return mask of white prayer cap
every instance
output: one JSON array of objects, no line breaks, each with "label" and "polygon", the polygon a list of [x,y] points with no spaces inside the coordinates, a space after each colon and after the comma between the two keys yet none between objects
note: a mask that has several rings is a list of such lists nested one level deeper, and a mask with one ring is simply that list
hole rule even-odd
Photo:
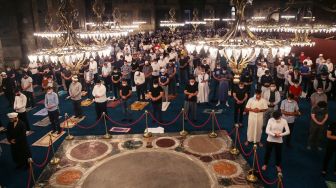
[{"label": "white prayer cap", "polygon": [[7,114],[8,118],[12,119],[17,117],[18,115],[18,113],[14,112],[10,113]]},{"label": "white prayer cap", "polygon": [[1,72],[2,77],[3,76],[6,75],[6,72]]},{"label": "white prayer cap", "polygon": [[320,57],[324,55],[323,54],[319,54]]},{"label": "white prayer cap", "polygon": [[162,73],[165,72],[165,68],[162,68],[161,71]]},{"label": "white prayer cap", "polygon": [[285,62],[283,61],[281,61],[281,65],[285,65]]},{"label": "white prayer cap", "polygon": [[73,82],[74,81],[78,81],[78,79],[77,75],[76,75],[72,77]]}]

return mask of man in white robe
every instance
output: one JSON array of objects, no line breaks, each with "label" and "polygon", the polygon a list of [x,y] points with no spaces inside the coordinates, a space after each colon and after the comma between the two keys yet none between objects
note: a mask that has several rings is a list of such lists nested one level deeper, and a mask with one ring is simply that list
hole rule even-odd
[{"label": "man in white robe", "polygon": [[268,108],[268,104],[266,100],[261,96],[261,90],[256,90],[255,95],[255,96],[249,99],[246,106],[246,111],[249,112],[248,121],[247,138],[247,142],[246,140],[245,145],[248,145],[249,142],[258,143],[261,148],[263,146],[261,142],[260,143],[262,133],[263,121],[264,117],[264,113]]}]

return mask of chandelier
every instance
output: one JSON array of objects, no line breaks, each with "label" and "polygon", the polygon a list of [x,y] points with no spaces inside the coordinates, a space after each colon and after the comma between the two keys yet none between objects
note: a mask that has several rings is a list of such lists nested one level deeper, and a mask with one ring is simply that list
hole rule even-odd
[{"label": "chandelier", "polygon": [[168,19],[170,20],[164,20],[160,21],[160,27],[167,27],[169,28],[171,32],[174,32],[175,31],[177,27],[181,27],[185,26],[185,23],[176,22],[176,20],[175,16],[176,12],[174,8],[171,8],[169,11],[170,18]]},{"label": "chandelier", "polygon": [[192,26],[194,30],[195,32],[200,24],[201,25],[207,24],[206,23],[206,21],[200,21],[198,17],[198,11],[199,10],[195,9],[193,11],[193,19],[190,21],[186,21],[185,24],[187,24],[188,26],[188,24],[192,25]]},{"label": "chandelier", "polygon": [[186,48],[189,53],[193,53],[195,50],[198,54],[203,50],[205,52],[209,52],[212,57],[216,58],[218,53],[226,58],[230,67],[235,75],[234,78],[234,82],[237,83],[244,68],[246,68],[247,64],[261,54],[265,56],[272,55],[273,57],[280,56],[284,56],[289,54],[291,50],[291,47],[289,43],[283,40],[260,38],[254,35],[251,30],[247,26],[246,21],[244,17],[245,8],[252,0],[233,0],[233,4],[235,5],[237,11],[236,18],[234,22],[233,26],[223,37],[211,38],[205,38],[187,42],[185,45]]},{"label": "chandelier", "polygon": [[93,44],[87,45],[83,43],[80,39],[81,33],[76,33],[73,27],[73,21],[77,19],[78,15],[78,12],[74,5],[74,0],[61,0],[57,13],[60,20],[62,30],[54,32],[53,31],[41,33],[36,33],[35,36],[42,37],[46,37],[47,39],[58,38],[62,41],[55,47],[48,49],[41,49],[36,52],[29,54],[28,58],[30,62],[51,63],[55,63],[59,62],[69,67],[74,71],[78,71],[84,61],[92,57],[94,58],[98,56],[98,57],[103,58],[109,56],[111,51],[111,47],[107,45],[99,44]]}]

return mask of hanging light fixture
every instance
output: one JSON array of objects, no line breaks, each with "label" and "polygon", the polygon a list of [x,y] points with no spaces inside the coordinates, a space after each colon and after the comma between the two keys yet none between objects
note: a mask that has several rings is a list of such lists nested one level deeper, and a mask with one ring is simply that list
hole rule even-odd
[{"label": "hanging light fixture", "polygon": [[60,19],[64,31],[61,32],[61,44],[57,44],[59,46],[48,49],[41,49],[35,52],[28,55],[28,59],[32,62],[51,63],[56,63],[58,62],[63,63],[70,68],[74,72],[78,71],[86,59],[93,57],[94,58],[98,56],[102,58],[110,55],[111,47],[107,45],[103,44],[93,44],[87,45],[83,43],[80,39],[79,34],[74,31],[73,26],[73,22],[78,16],[78,12],[74,5],[74,0],[61,0],[57,14]]},{"label": "hanging light fixture", "polygon": [[246,68],[247,64],[260,54],[267,56],[269,55],[276,56],[279,51],[284,55],[288,55],[290,53],[291,49],[290,43],[283,40],[271,39],[263,38],[259,38],[253,34],[251,30],[247,26],[246,21],[244,17],[245,7],[252,1],[248,0],[234,0],[232,1],[235,6],[235,19],[233,26],[223,37],[217,38],[207,38],[186,42],[185,46],[188,52],[192,54],[195,50],[199,54],[203,49],[206,53],[208,52],[214,56],[218,56],[216,55],[219,54],[227,59],[230,67],[235,75],[234,78],[234,82],[238,83],[241,74],[244,68]]},{"label": "hanging light fixture", "polygon": [[175,14],[176,14],[174,7],[173,9],[172,7],[169,11],[170,18],[168,19],[170,20],[164,20],[160,21],[160,27],[167,27],[169,28],[171,32],[173,32],[177,29],[176,28],[185,26],[185,23],[176,22]]}]

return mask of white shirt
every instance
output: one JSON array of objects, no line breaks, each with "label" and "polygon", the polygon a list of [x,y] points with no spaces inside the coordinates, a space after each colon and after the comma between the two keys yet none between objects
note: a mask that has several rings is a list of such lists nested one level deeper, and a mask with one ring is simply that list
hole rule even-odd
[{"label": "white shirt", "polygon": [[305,63],[303,62],[307,62],[307,64],[310,68],[311,67],[313,63],[311,59],[306,59],[302,62]]},{"label": "white shirt", "polygon": [[[285,111],[288,112],[294,112],[299,110],[299,108],[297,102],[294,100],[293,99],[290,103],[287,98],[281,102],[281,104],[280,109]],[[291,116],[283,115],[283,118],[289,123],[294,123],[296,116]]]},{"label": "white shirt", "polygon": [[165,68],[167,63],[166,63],[165,59],[162,59],[158,60],[159,67],[161,68]]},{"label": "white shirt", "polygon": [[140,85],[144,83],[145,83],[145,77],[144,73],[140,72],[140,73],[139,77],[138,75],[134,75],[134,82],[136,85]]},{"label": "white shirt", "polygon": [[102,76],[105,77],[109,75],[110,75],[111,71],[112,71],[111,68],[112,67],[104,66],[102,68]]},{"label": "white shirt", "polygon": [[30,62],[29,64],[29,68],[32,74],[36,74],[38,72],[37,67],[38,67],[37,62]]},{"label": "white shirt", "polygon": [[24,94],[20,94],[20,96],[15,96],[14,106],[14,110],[19,113],[25,112],[26,110],[27,98]]},{"label": "white shirt", "polygon": [[327,63],[326,64],[326,65],[328,69],[328,71],[329,73],[333,71],[333,63],[331,62]]},{"label": "white shirt", "polygon": [[95,61],[90,61],[89,66],[89,70],[92,71],[93,74],[97,74],[98,72],[97,66],[97,62]]},{"label": "white shirt", "polygon": [[160,68],[160,67],[159,63],[152,63],[151,65],[153,70],[152,75],[155,76],[159,76]]},{"label": "white shirt", "polygon": [[125,60],[130,63],[131,61],[132,63],[132,55],[128,54],[130,55],[126,55],[125,58]]},{"label": "white shirt", "polygon": [[260,82],[261,77],[266,73],[264,72],[268,69],[261,67],[260,66],[257,70],[257,77],[260,79],[258,81]]},{"label": "white shirt", "polygon": [[[268,142],[283,143],[283,141],[282,137],[290,134],[290,132],[287,121],[281,117],[278,121],[273,118],[270,118],[267,124],[266,130],[266,134],[268,134],[267,140]],[[275,137],[275,133],[281,134],[280,135],[280,137]],[[285,129],[285,132],[283,132],[283,129]]]},{"label": "white shirt", "polygon": [[121,51],[118,51],[116,55],[118,61],[119,60],[121,59],[119,58],[125,54]]},{"label": "white shirt", "polygon": [[[96,84],[93,89],[92,94],[95,98],[95,102],[100,103],[106,102],[107,101],[106,92],[106,87],[102,84]],[[96,96],[99,96],[97,99]]]},{"label": "white shirt", "polygon": [[28,79],[22,78],[21,81],[21,87],[25,87],[23,88],[27,87],[30,83],[30,86],[25,90],[23,91],[32,92],[33,92],[33,81],[31,77],[26,78]]}]

